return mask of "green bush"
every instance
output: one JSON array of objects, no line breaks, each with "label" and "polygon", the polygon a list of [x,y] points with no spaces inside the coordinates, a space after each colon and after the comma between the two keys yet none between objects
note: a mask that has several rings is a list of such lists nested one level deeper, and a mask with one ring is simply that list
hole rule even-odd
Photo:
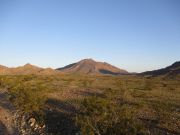
[{"label": "green bush", "polygon": [[91,97],[93,98],[85,99],[82,104],[80,113],[77,115],[76,120],[76,124],[80,127],[82,135],[128,135],[145,134],[143,126],[142,126],[134,116],[134,113],[132,108],[125,104],[121,106],[109,100],[97,97]]},{"label": "green bush", "polygon": [[9,92],[10,100],[15,106],[17,109],[24,113],[28,115],[33,115],[34,117],[38,116],[39,120],[39,121],[43,121],[42,117],[43,115],[43,109],[46,101],[46,97],[41,94],[42,90],[40,89],[43,89],[39,86],[34,87],[26,85],[20,84],[12,88],[11,89]]}]

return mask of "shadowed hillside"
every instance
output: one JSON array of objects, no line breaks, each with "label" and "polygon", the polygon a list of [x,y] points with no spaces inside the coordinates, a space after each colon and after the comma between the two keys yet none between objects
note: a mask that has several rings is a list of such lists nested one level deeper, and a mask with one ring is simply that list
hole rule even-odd
[{"label": "shadowed hillside", "polygon": [[176,62],[170,66],[168,66],[168,67],[156,70],[144,72],[140,74],[144,75],[156,76],[163,75],[171,76],[174,75],[179,75],[180,73],[180,61],[179,61],[177,62]]}]

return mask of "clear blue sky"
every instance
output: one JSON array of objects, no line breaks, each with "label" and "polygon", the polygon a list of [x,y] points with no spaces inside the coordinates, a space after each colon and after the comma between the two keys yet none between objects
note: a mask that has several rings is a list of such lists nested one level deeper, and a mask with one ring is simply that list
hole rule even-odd
[{"label": "clear blue sky", "polygon": [[138,72],[155,69],[166,66],[180,60],[180,0],[0,0],[0,64],[8,66],[17,66],[29,63],[44,67],[61,67],[65,65],[79,60],[85,58],[92,58],[99,61],[105,61],[121,68],[123,68],[131,72]]}]

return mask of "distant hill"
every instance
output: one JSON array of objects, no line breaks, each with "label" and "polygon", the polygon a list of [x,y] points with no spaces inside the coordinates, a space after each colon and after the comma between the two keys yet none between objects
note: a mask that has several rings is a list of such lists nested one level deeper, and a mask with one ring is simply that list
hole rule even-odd
[{"label": "distant hill", "polygon": [[8,67],[7,67],[0,65],[0,74],[4,74],[8,72]]},{"label": "distant hill", "polygon": [[65,73],[72,73],[89,74],[108,74],[113,75],[128,74],[128,72],[126,70],[120,69],[107,63],[103,62],[97,62],[92,59],[86,59],[79,61],[79,62],[68,65],[62,68],[58,68],[57,70],[58,70]]},{"label": "distant hill", "polygon": [[0,66],[0,75],[26,75],[30,74],[45,75],[51,75],[59,73],[59,72],[50,68],[46,68],[45,70],[45,68],[41,68],[30,64],[26,64],[26,65],[14,68],[9,68],[4,66]]},{"label": "distant hill", "polygon": [[[55,70],[50,68],[43,68],[39,67],[29,64],[27,64],[23,66],[12,68],[0,65],[0,75],[27,75],[31,74],[42,75],[56,75],[62,73],[67,73],[72,74],[70,73],[87,74],[94,74],[113,75],[120,75],[131,74],[133,73],[128,73],[126,70],[120,69],[116,67],[105,62],[98,62],[92,59],[86,59],[79,61],[79,62],[68,65],[62,68],[59,68]],[[160,69],[151,71],[144,72],[139,74],[139,75],[152,76],[160,76],[175,77],[180,76],[180,61],[173,63],[172,65],[165,68]]]},{"label": "distant hill", "polygon": [[141,73],[141,75],[156,76],[165,75],[169,76],[178,75],[180,74],[180,61],[176,62],[170,66],[169,66],[165,68],[160,69],[152,71],[149,71]]}]

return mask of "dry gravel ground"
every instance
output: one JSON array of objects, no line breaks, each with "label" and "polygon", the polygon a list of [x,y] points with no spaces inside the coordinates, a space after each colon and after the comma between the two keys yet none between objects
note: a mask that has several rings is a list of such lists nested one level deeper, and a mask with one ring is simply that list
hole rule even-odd
[{"label": "dry gravel ground", "polygon": [[10,102],[9,103],[7,91],[4,89],[0,89],[0,135],[16,135],[17,133],[17,132],[13,124],[14,123],[13,120],[13,113],[14,109]]}]

